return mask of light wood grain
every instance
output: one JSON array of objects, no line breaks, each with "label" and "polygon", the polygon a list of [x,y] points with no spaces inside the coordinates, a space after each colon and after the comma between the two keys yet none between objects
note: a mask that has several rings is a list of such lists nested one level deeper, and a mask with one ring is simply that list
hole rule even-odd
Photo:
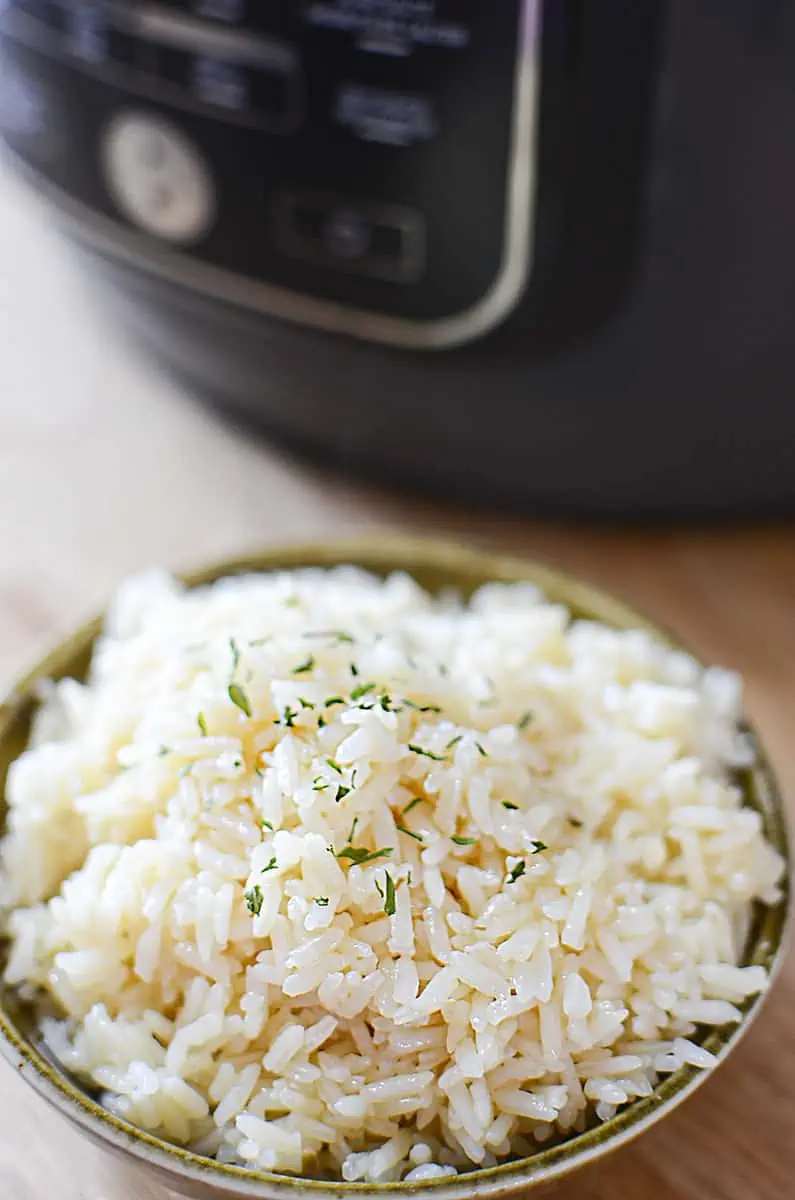
[{"label": "light wood grain", "polygon": [[[351,532],[376,525],[455,535],[546,558],[616,592],[671,628],[701,656],[740,669],[748,681],[748,703],[790,798],[795,797],[795,527],[726,529],[628,530],[563,526],[461,512],[353,486],[308,470],[225,426],[141,363],[95,309],[66,252],[16,185],[0,174],[0,688],[81,617],[98,608],[121,576],[146,564],[192,565],[279,541]],[[560,1190],[565,1200],[775,1200],[795,1196],[795,962],[790,958],[764,1014],[734,1058],[694,1099],[661,1126],[603,1166]],[[19,1200],[164,1200],[165,1190],[90,1147],[0,1064],[0,1196]]]}]

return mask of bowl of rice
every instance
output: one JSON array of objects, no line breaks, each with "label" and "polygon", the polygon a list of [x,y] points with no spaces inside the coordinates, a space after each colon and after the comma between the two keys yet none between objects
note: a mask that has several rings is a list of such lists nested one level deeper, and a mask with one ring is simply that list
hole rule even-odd
[{"label": "bowl of rice", "polygon": [[282,1199],[427,1189],[447,1200],[510,1194],[552,1181],[621,1146],[672,1110],[726,1058],[755,1015],[777,969],[787,916],[788,844],[782,802],[756,737],[743,718],[739,678],[701,664],[623,604],[544,567],[438,542],[384,539],[281,549],[181,580],[154,570],[124,583],[105,615],[51,654],[0,707],[0,757],[4,802],[0,868],[0,1043],[25,1079],[93,1139],[150,1167],[167,1184],[186,1195]]}]

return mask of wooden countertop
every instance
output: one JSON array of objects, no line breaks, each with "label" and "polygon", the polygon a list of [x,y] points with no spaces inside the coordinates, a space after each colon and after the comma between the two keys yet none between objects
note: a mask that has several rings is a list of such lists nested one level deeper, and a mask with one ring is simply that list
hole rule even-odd
[{"label": "wooden countertop", "polygon": [[[760,729],[792,804],[795,793],[795,525],[733,529],[621,529],[562,526],[462,512],[360,488],[301,466],[211,417],[134,355],[116,329],[107,329],[62,245],[17,185],[0,176],[0,689],[79,619],[99,608],[122,575],[149,564],[193,565],[272,543],[385,526],[452,535],[548,559],[611,590],[671,628],[702,657],[739,669],[747,677],[749,710]],[[764,1014],[727,1066],[675,1115],[609,1162],[559,1189],[562,1200],[784,1200],[795,1195],[795,960],[791,955]],[[27,1200],[164,1200],[164,1189],[94,1149],[0,1063],[0,1197]]]}]

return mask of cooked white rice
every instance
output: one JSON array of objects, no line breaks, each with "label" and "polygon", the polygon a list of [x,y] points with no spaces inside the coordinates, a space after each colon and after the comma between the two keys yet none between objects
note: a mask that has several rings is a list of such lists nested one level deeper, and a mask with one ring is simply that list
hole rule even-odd
[{"label": "cooked white rice", "polygon": [[44,1021],[46,1041],[65,1067],[98,1084],[108,1108],[137,1125],[226,1161],[272,1170],[368,1181],[424,1180],[530,1153],[544,1140],[610,1117],[684,1063],[707,1068],[714,1058],[693,1040],[700,1026],[737,1022],[743,999],[766,988],[764,969],[736,966],[750,902],[775,900],[782,864],[728,776],[749,754],[738,728],[740,680],[656,644],[649,636],[575,621],[528,586],[487,586],[468,605],[431,599],[403,574],[384,582],[348,568],[234,578],[189,594],[160,572],[128,583],[112,609],[86,685],[69,680],[46,689],[30,749],[14,764],[8,781],[9,829],[3,845],[2,893],[12,945],[7,980],[51,993],[66,1019]]}]

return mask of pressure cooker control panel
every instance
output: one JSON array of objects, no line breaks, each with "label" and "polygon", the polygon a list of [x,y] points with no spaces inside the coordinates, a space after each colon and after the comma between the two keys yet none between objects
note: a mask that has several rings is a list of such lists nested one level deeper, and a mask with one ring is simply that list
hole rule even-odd
[{"label": "pressure cooker control panel", "polygon": [[537,0],[94,0],[0,0],[0,134],[84,231],[109,249],[188,286],[251,308],[398,344],[438,347],[467,341],[499,323],[518,302],[531,271],[539,51]]}]

